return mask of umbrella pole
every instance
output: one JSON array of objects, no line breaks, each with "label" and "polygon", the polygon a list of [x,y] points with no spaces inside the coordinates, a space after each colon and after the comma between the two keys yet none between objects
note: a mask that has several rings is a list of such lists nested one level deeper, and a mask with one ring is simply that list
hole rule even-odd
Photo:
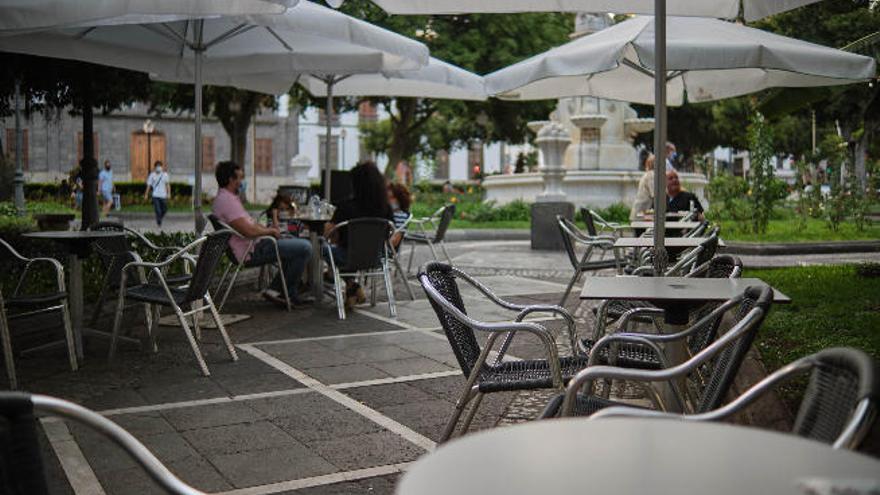
[{"label": "umbrella pole", "polygon": [[15,155],[14,190],[14,199],[17,212],[19,216],[25,215],[26,211],[24,188],[23,159],[23,132],[21,126],[21,95],[20,82],[17,77],[14,84],[15,128]]},{"label": "umbrella pole", "polygon": [[194,226],[196,234],[201,234],[205,226],[205,220],[202,214],[202,203],[201,199],[202,185],[201,169],[202,155],[202,90],[202,59],[204,51],[203,38],[203,20],[197,20],[195,24],[194,66],[195,74],[195,83],[194,87],[195,97],[195,102],[194,106],[195,114],[194,144],[195,148],[193,194]]},{"label": "umbrella pole", "polygon": [[655,119],[654,142],[655,157],[654,178],[654,269],[655,275],[660,276],[664,273],[668,262],[664,239],[665,235],[666,183],[665,177],[666,161],[667,114],[666,109],[666,0],[654,0],[655,10],[655,69],[654,73],[655,85]]},{"label": "umbrella pole", "polygon": [[335,82],[334,76],[330,76],[326,81],[327,87],[327,92],[325,112],[325,120],[326,128],[325,145],[324,198],[326,201],[330,201],[331,183],[331,172],[332,168],[330,163],[331,145],[332,122],[333,104],[333,86]]}]

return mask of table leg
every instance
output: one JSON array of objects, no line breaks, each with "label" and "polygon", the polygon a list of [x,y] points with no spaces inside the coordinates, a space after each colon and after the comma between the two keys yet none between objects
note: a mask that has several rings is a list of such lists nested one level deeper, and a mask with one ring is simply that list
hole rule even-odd
[{"label": "table leg", "polygon": [[312,247],[312,283],[313,295],[315,299],[315,304],[320,304],[322,300],[323,294],[322,254],[321,245],[318,234],[314,230],[310,230],[310,239]]},{"label": "table leg", "polygon": [[83,361],[83,297],[82,260],[75,254],[68,255],[68,263],[69,269],[68,280],[70,309],[76,353],[79,360]]}]

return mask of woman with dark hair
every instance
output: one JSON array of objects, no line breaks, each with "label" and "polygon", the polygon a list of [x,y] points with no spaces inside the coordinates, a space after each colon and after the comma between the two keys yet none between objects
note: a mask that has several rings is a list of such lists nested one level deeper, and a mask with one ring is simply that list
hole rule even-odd
[{"label": "woman with dark hair", "polygon": [[411,195],[408,189],[405,185],[398,183],[388,183],[388,200],[392,211],[394,224],[397,231],[391,239],[392,245],[396,250],[403,238],[403,229],[410,217]]},{"label": "woman with dark hair", "polygon": [[[373,217],[383,218],[393,221],[393,212],[389,205],[385,177],[373,161],[361,161],[350,172],[353,194],[351,198],[339,204],[332,219],[325,227],[325,234],[342,222],[358,218]],[[332,240],[331,251],[335,262],[337,266],[345,264],[348,241],[347,229],[343,228],[336,232],[336,238]],[[346,280],[346,297],[345,304],[347,308],[366,300],[363,288],[353,280]]]}]

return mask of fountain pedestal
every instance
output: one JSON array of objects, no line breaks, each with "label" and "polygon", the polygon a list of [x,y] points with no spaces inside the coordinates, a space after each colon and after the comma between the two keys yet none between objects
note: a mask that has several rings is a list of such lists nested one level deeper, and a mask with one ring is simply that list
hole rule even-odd
[{"label": "fountain pedestal", "polygon": [[543,192],[537,196],[531,208],[531,249],[556,250],[563,250],[564,246],[558,229],[556,217],[560,215],[570,219],[574,216],[574,205],[567,201],[566,195],[562,189],[562,183],[566,172],[562,164],[563,154],[571,141],[567,129],[557,122],[549,122],[538,131],[535,142],[543,157],[543,165],[539,168],[543,181]]}]

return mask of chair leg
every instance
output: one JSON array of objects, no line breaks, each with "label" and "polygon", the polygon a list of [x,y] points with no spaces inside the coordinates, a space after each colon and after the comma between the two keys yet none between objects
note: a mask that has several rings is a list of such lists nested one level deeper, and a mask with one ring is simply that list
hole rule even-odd
[{"label": "chair leg", "polygon": [[375,307],[377,301],[376,286],[377,286],[376,281],[376,277],[372,276],[368,276],[370,283],[370,303],[371,307]]},{"label": "chair leg", "polygon": [[201,311],[202,301],[194,301],[191,305],[193,324],[193,328],[195,337],[198,342],[202,342],[201,323],[200,325],[201,317]]},{"label": "chair leg", "polygon": [[560,301],[559,306],[563,307],[572,289],[579,279],[583,273],[579,270],[576,270],[571,279]]},{"label": "chair leg", "polygon": [[435,248],[432,242],[429,240],[427,243],[433,257],[434,261],[439,261],[439,257],[438,256]]},{"label": "chair leg", "polygon": [[229,353],[233,361],[237,361],[238,357],[235,349],[222,322],[222,319],[213,302],[209,294],[206,293],[204,297],[205,301],[219,331]]},{"label": "chair leg", "polygon": [[481,404],[483,398],[485,394],[477,392],[469,411],[465,418],[464,422],[459,431],[459,436],[464,435],[469,429],[475,415]]},{"label": "chair leg", "polygon": [[409,275],[411,272],[412,263],[414,258],[416,243],[413,241],[410,242],[411,247],[410,252],[406,274]]},{"label": "chair leg", "polygon": [[189,343],[195,356],[199,366],[204,376],[210,376],[210,373],[190,327],[186,320],[186,318],[179,307],[175,306],[174,309],[177,315],[179,321]]},{"label": "chair leg", "polygon": [[11,390],[17,390],[17,376],[15,368],[11,337],[3,303],[1,295],[0,298],[0,344],[2,348],[7,374]]},{"label": "chair leg", "polygon": [[391,272],[387,260],[383,262],[383,277],[385,282],[386,294],[388,300],[390,316],[396,319],[397,314],[393,283]]},{"label": "chair leg", "polygon": [[226,301],[233,287],[242,266],[239,264],[233,272],[224,292],[223,291],[223,296],[218,307],[218,311],[222,311]]},{"label": "chair leg", "polygon": [[339,274],[334,268],[334,288],[338,313],[338,317],[341,321],[346,319],[346,314],[344,304],[344,288],[345,286],[341,276]]},{"label": "chair leg", "polygon": [[97,302],[94,307],[92,313],[89,324],[91,328],[96,328],[99,319],[102,312],[106,296],[107,289],[107,285],[106,283],[101,286],[97,300]]},{"label": "chair leg", "polygon": [[114,322],[108,355],[108,361],[112,361],[115,356],[119,333],[124,310],[125,294],[125,289],[121,288],[118,295],[116,311],[114,318]]},{"label": "chair leg", "polygon": [[61,307],[62,319],[65,335],[65,339],[67,347],[71,369],[73,371],[77,371],[79,366],[71,320],[69,309],[66,300],[64,300]]},{"label": "chair leg", "polygon": [[396,273],[400,276],[407,290],[409,296],[411,300],[415,300],[415,297],[413,291],[408,282],[406,275],[403,271],[399,260],[397,256],[392,258],[392,259],[396,269]]},{"label": "chair leg", "polygon": [[286,281],[286,277],[284,272],[282,260],[280,256],[280,252],[276,249],[277,269],[278,269],[282,287],[282,292],[286,301],[287,311],[291,311],[291,300],[289,295]]},{"label": "chair leg", "polygon": [[475,385],[474,387],[465,389],[456,403],[454,411],[447,424],[441,437],[438,442],[438,444],[445,443],[452,435],[460,417],[466,406],[477,393],[477,388]]},{"label": "chair leg", "polygon": [[447,260],[450,265],[454,264],[453,263],[450,256],[447,251],[445,245],[445,241],[441,241],[440,240],[439,245]]},{"label": "chair leg", "polygon": [[153,305],[145,304],[147,314],[151,315],[147,328],[147,338],[146,347],[153,353],[158,352],[156,333],[158,329],[160,316],[160,305]]}]

